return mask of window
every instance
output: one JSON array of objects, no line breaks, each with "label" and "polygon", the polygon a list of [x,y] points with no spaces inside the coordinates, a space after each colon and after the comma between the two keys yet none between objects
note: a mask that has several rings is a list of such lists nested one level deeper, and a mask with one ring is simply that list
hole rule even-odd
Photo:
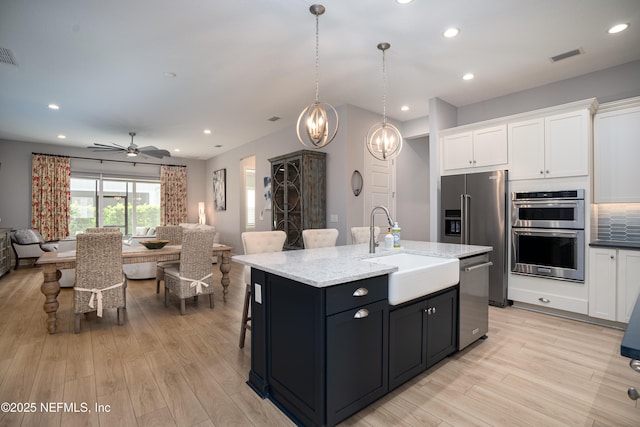
[{"label": "window", "polygon": [[255,190],[256,186],[255,179],[256,174],[255,161],[255,156],[248,156],[240,160],[240,165],[242,188],[242,195],[240,201],[240,222],[242,231],[253,231],[256,227],[256,195]]},{"label": "window", "polygon": [[136,227],[154,227],[160,224],[160,180],[150,180],[104,177],[77,176],[71,175],[71,205],[70,234],[74,235],[83,232],[87,228],[93,227],[112,226],[118,227],[125,236],[135,234]]},{"label": "window", "polygon": [[246,212],[245,225],[247,230],[255,229],[255,169],[245,169],[245,186],[246,208]]}]

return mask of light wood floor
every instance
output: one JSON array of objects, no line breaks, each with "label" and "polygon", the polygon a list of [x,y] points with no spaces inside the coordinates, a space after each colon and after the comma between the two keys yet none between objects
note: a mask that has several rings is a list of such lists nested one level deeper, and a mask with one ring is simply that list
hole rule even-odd
[{"label": "light wood floor", "polygon": [[[117,326],[114,311],[109,309],[101,320],[91,315],[79,334],[73,334],[72,291],[64,288],[60,293],[59,334],[47,335],[40,289],[43,274],[36,268],[19,269],[0,279],[0,402],[37,403],[35,413],[0,413],[0,426],[282,426],[293,425],[270,401],[260,399],[245,383],[250,366],[250,343],[242,351],[237,344],[244,286],[241,282],[241,267],[233,262],[228,303],[224,303],[218,291],[213,311],[204,297],[198,307],[188,303],[186,316],[180,316],[177,299],[166,309],[153,281],[131,281],[128,288],[128,305],[125,326]],[[640,409],[625,395],[628,386],[640,387],[640,375],[630,370],[627,359],[619,356],[620,331],[517,309],[490,308],[490,337],[454,355],[342,423],[348,426],[640,426]],[[91,409],[87,412],[44,412],[39,404],[49,402],[76,403],[78,411]],[[96,411],[95,404],[103,405],[103,412]]]}]

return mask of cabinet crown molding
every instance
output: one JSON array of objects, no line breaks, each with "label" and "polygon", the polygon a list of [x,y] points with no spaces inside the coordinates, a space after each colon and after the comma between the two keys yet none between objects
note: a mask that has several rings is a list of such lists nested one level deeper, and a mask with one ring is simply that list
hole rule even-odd
[{"label": "cabinet crown molding", "polygon": [[593,116],[598,109],[598,102],[596,98],[591,98],[582,100],[550,107],[530,111],[474,123],[445,129],[439,131],[439,136],[445,136],[449,134],[456,133],[467,130],[471,131],[480,128],[499,125],[519,121],[553,115],[561,113],[588,109]]},{"label": "cabinet crown molding", "polygon": [[596,114],[619,110],[622,109],[635,107],[640,106],[640,96],[636,97],[633,97],[601,104],[597,109]]}]

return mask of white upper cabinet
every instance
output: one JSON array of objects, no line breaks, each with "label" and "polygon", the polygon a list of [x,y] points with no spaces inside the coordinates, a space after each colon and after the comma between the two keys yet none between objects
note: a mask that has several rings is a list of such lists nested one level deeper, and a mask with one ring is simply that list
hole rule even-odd
[{"label": "white upper cabinet", "polygon": [[509,124],[510,162],[510,176],[512,180],[541,178],[552,178],[576,176],[585,176],[589,174],[590,128],[590,110],[581,110],[573,112],[558,114]]},{"label": "white upper cabinet", "polygon": [[594,125],[594,174],[593,179],[595,203],[613,203],[640,202],[640,97],[604,105],[595,116]]},{"label": "white upper cabinet", "polygon": [[[470,124],[440,131],[440,152],[442,175],[501,169],[509,169],[509,180],[521,180],[589,176],[591,171],[592,133],[592,115],[598,105],[595,97],[566,104]],[[635,116],[635,127],[628,135],[640,135],[640,120]],[[640,144],[636,144],[634,154],[633,159],[640,158]],[[635,181],[640,181],[640,168],[637,168]],[[635,112],[640,118],[640,111]],[[610,150],[609,155],[614,156]]]},{"label": "white upper cabinet", "polygon": [[591,144],[591,113],[587,110],[556,115],[545,118],[545,177],[552,177],[585,176],[589,174],[589,156]]},{"label": "white upper cabinet", "polygon": [[447,135],[442,138],[443,168],[445,170],[451,170],[468,168],[473,167],[473,140],[472,131],[457,134]]},{"label": "white upper cabinet", "polygon": [[506,125],[500,125],[442,136],[443,170],[446,171],[491,166],[506,165],[508,161],[508,157],[507,130]]},{"label": "white upper cabinet", "polygon": [[532,179],[544,177],[545,152],[544,143],[544,118],[540,118],[509,124],[508,130],[510,161],[510,179]]}]

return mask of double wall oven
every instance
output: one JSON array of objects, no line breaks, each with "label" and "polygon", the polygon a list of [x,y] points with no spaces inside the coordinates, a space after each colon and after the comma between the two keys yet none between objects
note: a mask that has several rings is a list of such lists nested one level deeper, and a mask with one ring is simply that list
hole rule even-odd
[{"label": "double wall oven", "polygon": [[585,236],[585,215],[584,190],[518,192],[512,193],[512,230],[511,253],[511,271],[517,274],[540,276],[564,280],[584,282]]}]

